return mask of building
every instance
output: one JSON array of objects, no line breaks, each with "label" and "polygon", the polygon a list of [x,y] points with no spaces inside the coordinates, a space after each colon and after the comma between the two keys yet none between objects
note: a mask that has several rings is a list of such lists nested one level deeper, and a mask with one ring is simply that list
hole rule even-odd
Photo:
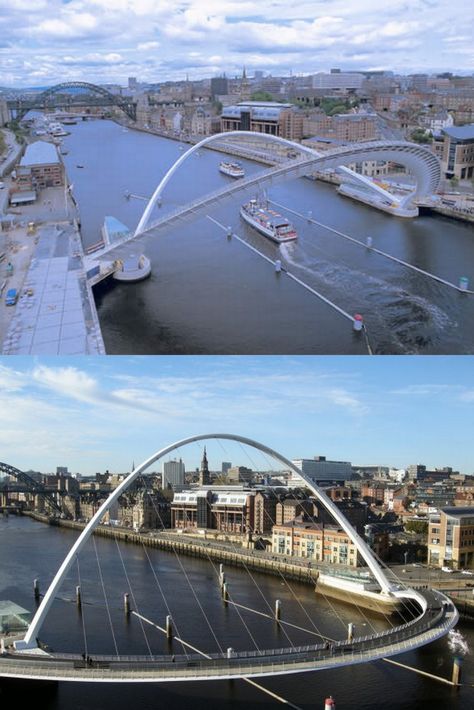
[{"label": "building", "polygon": [[447,179],[455,177],[462,180],[467,179],[472,179],[474,176],[474,124],[472,123],[467,125],[446,127],[442,129],[441,136],[436,138],[433,144],[433,149],[440,159],[441,163],[442,172]]},{"label": "building", "polygon": [[212,491],[208,490],[194,490],[192,491],[184,491],[174,494],[173,500],[171,504],[171,527],[179,529],[189,529],[198,528],[203,529],[212,528],[211,502],[213,497]]},{"label": "building", "polygon": [[219,77],[215,77],[211,78],[210,86],[211,92],[211,96],[212,100],[216,100],[219,95],[227,95],[229,90],[228,85],[228,80],[225,76]]},{"label": "building", "polygon": [[379,484],[374,484],[371,483],[367,484],[363,484],[361,487],[361,497],[367,504],[372,505],[382,505],[384,502],[384,498],[386,486]]},{"label": "building", "polygon": [[221,466],[221,471],[223,475],[227,474],[228,470],[232,467],[232,463],[230,462],[222,461]]},{"label": "building", "polygon": [[281,555],[308,558],[318,562],[347,565],[353,567],[357,567],[357,549],[354,543],[342,529],[335,525],[325,525],[297,520],[283,524],[274,526],[272,534],[272,553]]},{"label": "building", "polygon": [[227,471],[227,479],[229,483],[251,483],[253,476],[253,470],[248,468],[244,466],[231,466]]},{"label": "building", "polygon": [[438,513],[430,515],[428,534],[428,564],[441,567],[448,566],[455,569],[462,568],[474,568],[474,509],[470,507],[444,507]]},{"label": "building", "polygon": [[201,466],[199,474],[199,484],[202,488],[202,486],[206,486],[210,484],[210,476],[206,451],[206,447],[204,447],[203,457],[202,459]]},{"label": "building", "polygon": [[180,492],[175,493],[171,506],[171,524],[173,528],[188,529],[214,529],[222,532],[242,534],[254,531],[255,492],[247,491],[240,488],[235,490],[225,489],[219,491],[207,489]]},{"label": "building", "polygon": [[[367,522],[368,514],[368,506],[364,503],[359,502],[351,499],[343,499],[334,501],[336,506],[344,516],[361,536],[364,532],[364,529]],[[334,524],[334,517],[319,501],[314,503],[312,518],[313,521],[321,524]]]},{"label": "building", "polygon": [[136,530],[149,529],[164,529],[170,527],[170,504],[157,491],[140,489],[136,491],[128,491],[121,496],[118,512],[118,519],[120,524],[126,527],[130,527]]},{"label": "building", "polygon": [[179,461],[175,459],[171,461],[163,462],[162,482],[162,486],[164,489],[168,487],[174,488],[177,486],[183,486],[185,482],[185,466],[180,457]]},{"label": "building", "polygon": [[[350,462],[340,461],[332,461],[328,460],[323,456],[316,456],[312,459],[296,459],[291,462],[316,483],[323,482],[343,482],[351,479],[352,473],[352,467]],[[294,473],[292,476],[293,480],[301,481]]]},{"label": "building", "polygon": [[225,132],[239,130],[250,131],[278,136],[291,140],[301,140],[303,133],[303,114],[297,107],[292,104],[273,102],[246,101],[223,108],[221,116],[221,131]]},{"label": "building", "polygon": [[347,114],[338,114],[333,117],[333,125],[334,135],[337,140],[349,142],[354,142],[375,140],[379,137],[379,133],[376,115],[364,113],[349,113]]},{"label": "building", "polygon": [[275,521],[276,525],[283,525],[294,520],[299,517],[309,517],[313,516],[313,501],[308,498],[297,498],[289,497],[276,503],[275,516]]},{"label": "building", "polygon": [[254,532],[258,534],[262,534],[271,532],[272,528],[276,521],[276,507],[279,500],[279,496],[275,490],[271,488],[257,491],[255,495],[254,510]]},{"label": "building", "polygon": [[328,73],[320,72],[312,76],[312,88],[317,89],[326,89],[331,92],[343,94],[351,93],[361,88],[365,78],[364,75],[354,72],[341,72],[338,70],[332,70]]},{"label": "building", "polygon": [[235,492],[221,492],[214,494],[212,505],[213,527],[219,531],[223,532],[240,534],[249,533],[254,531],[254,514],[255,494],[247,491],[237,491]]},{"label": "building", "polygon": [[64,167],[58,155],[57,147],[53,144],[45,141],[37,141],[28,145],[17,169],[17,185],[20,190],[36,190],[44,188],[60,186],[64,185]]}]

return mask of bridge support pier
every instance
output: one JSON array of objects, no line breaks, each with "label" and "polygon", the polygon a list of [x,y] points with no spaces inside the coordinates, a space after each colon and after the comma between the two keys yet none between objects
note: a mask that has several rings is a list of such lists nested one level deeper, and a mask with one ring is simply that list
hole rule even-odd
[{"label": "bridge support pier", "polygon": [[33,587],[34,591],[34,599],[38,601],[40,597],[39,581],[38,579],[34,579]]},{"label": "bridge support pier", "polygon": [[455,657],[453,663],[452,683],[455,687],[459,688],[461,677],[461,669],[462,659],[459,657]]},{"label": "bridge support pier", "polygon": [[78,584],[78,586],[76,586],[76,604],[79,609],[80,609],[82,605],[81,594],[81,588]]},{"label": "bridge support pier", "polygon": [[226,582],[224,582],[222,586],[222,598],[224,602],[225,606],[227,606],[229,597],[228,591],[228,587]]},{"label": "bridge support pier", "polygon": [[354,626],[352,622],[348,623],[348,634],[347,638],[348,642],[351,642],[353,639],[353,632]]},{"label": "bridge support pier", "polygon": [[124,596],[124,610],[126,615],[129,616],[130,614],[131,609],[130,608],[130,604],[129,593],[125,593]]},{"label": "bridge support pier", "polygon": [[281,615],[281,600],[277,599],[275,602],[275,619],[278,623],[280,621]]},{"label": "bridge support pier", "polygon": [[165,627],[166,629],[166,636],[168,640],[171,640],[173,635],[172,623],[171,616],[167,614],[166,619]]}]

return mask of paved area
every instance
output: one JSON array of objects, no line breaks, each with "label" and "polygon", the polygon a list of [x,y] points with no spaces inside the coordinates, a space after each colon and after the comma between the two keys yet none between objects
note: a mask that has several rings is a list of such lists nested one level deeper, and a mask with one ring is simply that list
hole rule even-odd
[{"label": "paved area", "polygon": [[44,224],[38,227],[34,254],[29,268],[24,277],[17,306],[9,307],[15,312],[10,320],[3,343],[2,354],[47,354],[51,355],[70,354],[104,354],[105,352],[92,294],[88,285],[82,259],[82,251],[79,233],[71,223]]}]

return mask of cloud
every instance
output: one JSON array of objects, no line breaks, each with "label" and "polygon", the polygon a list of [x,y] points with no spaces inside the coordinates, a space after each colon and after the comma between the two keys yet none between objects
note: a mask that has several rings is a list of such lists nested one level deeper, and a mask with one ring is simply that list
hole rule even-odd
[{"label": "cloud", "polygon": [[98,381],[83,371],[75,367],[51,367],[39,364],[32,372],[32,378],[38,384],[60,395],[85,403],[106,408],[118,406],[140,411],[156,411],[151,403],[147,404],[142,400],[128,396],[122,392],[110,391],[100,386]]},{"label": "cloud", "polygon": [[[451,5],[420,0],[391,0],[385,6],[370,0],[349,3],[345,0],[302,0],[295,6],[283,0],[264,0],[258,5],[247,0],[240,3],[235,0],[178,0],[172,4],[166,0],[10,0],[0,0],[0,37],[10,46],[0,49],[0,74],[4,85],[31,86],[31,64],[44,83],[56,84],[66,65],[66,78],[89,79],[97,83],[115,81],[123,84],[132,71],[140,80],[153,82],[181,77],[183,67],[195,78],[227,71],[229,75],[239,72],[244,62],[248,69],[266,69],[274,74],[286,74],[290,66],[296,72],[312,73],[343,64],[348,68],[385,68],[397,71],[450,70],[473,71],[472,41],[466,29],[474,23],[474,9],[466,3],[462,13],[453,13]],[[42,51],[53,57],[49,64],[41,63]],[[81,62],[81,55],[88,55],[90,59]],[[188,50],[197,53],[194,62]],[[63,64],[63,56],[74,59]]]}]

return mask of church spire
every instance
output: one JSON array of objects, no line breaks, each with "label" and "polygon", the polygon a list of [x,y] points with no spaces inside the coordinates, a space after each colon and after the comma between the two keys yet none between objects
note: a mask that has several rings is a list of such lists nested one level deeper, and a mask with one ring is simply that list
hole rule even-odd
[{"label": "church spire", "polygon": [[247,77],[246,71],[246,67],[244,65],[243,70],[241,83],[240,90],[240,101],[248,101],[251,95],[250,88],[250,83]]},{"label": "church spire", "polygon": [[210,477],[207,458],[206,447],[204,447],[204,450],[201,465],[199,476],[199,483],[201,486],[210,485]]}]

